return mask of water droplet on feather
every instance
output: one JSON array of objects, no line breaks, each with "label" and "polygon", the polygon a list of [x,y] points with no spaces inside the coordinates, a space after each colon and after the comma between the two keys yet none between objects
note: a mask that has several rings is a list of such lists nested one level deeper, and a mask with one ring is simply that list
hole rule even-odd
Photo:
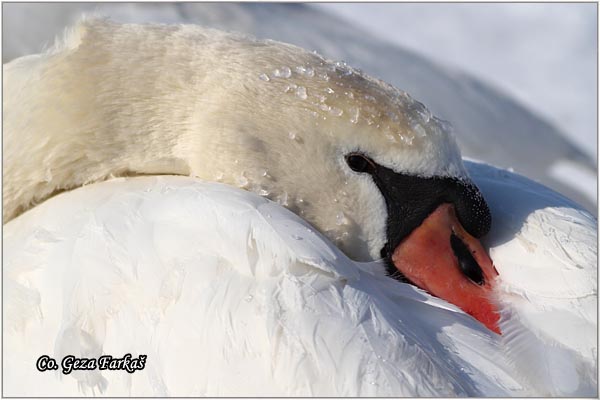
[{"label": "water droplet on feather", "polygon": [[288,78],[291,76],[291,72],[290,68],[286,67],[282,67],[281,69],[275,69],[273,73],[274,76],[277,77],[284,78]]},{"label": "water droplet on feather", "polygon": [[237,186],[243,188],[247,186],[249,182],[247,178],[245,177],[243,173],[241,173],[243,174],[236,178],[236,182]]},{"label": "water droplet on feather", "polygon": [[350,111],[351,118],[350,121],[351,123],[356,124],[358,121],[360,113],[360,110],[356,107],[352,107]]},{"label": "water droplet on feather", "polygon": [[331,107],[330,110],[329,110],[332,115],[340,117],[343,113],[343,110],[340,109],[335,107]]},{"label": "water droplet on feather", "polygon": [[347,222],[347,218],[346,218],[344,213],[340,211],[336,215],[336,225],[341,226],[341,225],[345,225]]},{"label": "water droplet on feather", "polygon": [[302,86],[298,86],[296,90],[296,95],[300,98],[304,100],[307,99],[307,93],[306,88]]}]

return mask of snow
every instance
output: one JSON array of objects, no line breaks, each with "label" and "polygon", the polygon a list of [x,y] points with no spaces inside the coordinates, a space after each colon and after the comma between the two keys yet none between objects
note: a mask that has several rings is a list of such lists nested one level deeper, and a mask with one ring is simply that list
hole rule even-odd
[{"label": "snow", "polygon": [[566,4],[516,4],[512,3],[494,4],[417,4],[413,3],[393,4],[328,3],[314,5],[321,9],[342,17],[376,34],[379,38],[412,50],[437,62],[466,71],[506,92],[559,127],[563,133],[591,158],[596,159],[597,79],[596,69],[597,47],[597,5],[592,3]]},{"label": "snow", "polygon": [[568,185],[585,194],[590,201],[596,201],[597,191],[596,192],[597,178],[597,174],[590,173],[589,171],[580,168],[575,164],[568,161],[560,160],[551,166],[550,170],[550,174]]}]

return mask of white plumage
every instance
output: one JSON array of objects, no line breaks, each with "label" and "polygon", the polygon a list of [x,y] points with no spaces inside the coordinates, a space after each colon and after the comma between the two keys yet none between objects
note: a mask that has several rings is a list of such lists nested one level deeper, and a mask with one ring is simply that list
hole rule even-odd
[{"label": "white plumage", "polygon": [[[552,192],[529,191],[533,183],[490,167],[470,166],[483,190],[507,190],[522,201],[511,206],[491,196],[492,211],[507,221],[521,219],[523,207],[536,202],[552,202],[552,206],[529,215],[522,232],[511,232],[512,224],[498,226],[489,238],[505,292],[500,295],[508,310],[519,315],[503,322],[504,337],[495,335],[455,307],[412,286],[396,282],[377,273],[377,265],[352,262],[309,225],[279,205],[239,189],[182,177],[153,177],[111,180],[57,196],[5,225],[5,294],[10,297],[5,310],[5,362],[12,367],[5,371],[5,395],[73,395],[102,392],[109,395],[230,395],[338,395],[419,396],[593,395],[595,388],[595,304],[586,304],[586,295],[595,298],[594,221]],[[146,369],[132,373],[97,371],[59,377],[53,372],[40,373],[33,367],[39,355],[49,353],[58,360],[68,354],[97,357],[104,353],[119,356],[129,352],[148,355]],[[553,250],[543,239],[561,241],[565,257],[588,257],[588,262],[564,265],[568,258],[528,260],[527,266],[545,277],[557,270],[579,271],[582,283],[562,291],[562,278],[546,282],[542,300],[525,286],[543,281],[515,279],[524,269],[511,259],[529,251],[540,257]],[[562,332],[539,323],[539,318],[579,324]],[[583,241],[571,244],[561,238],[565,229],[578,229]],[[551,235],[536,231],[543,228],[563,225]],[[520,247],[529,242],[536,248]]]},{"label": "white plumage", "polygon": [[[597,270],[596,220],[563,197],[517,175],[478,164],[467,164],[470,173],[489,201],[495,224],[486,239],[500,276],[494,292],[502,313],[500,337],[451,304],[385,276],[379,254],[386,239],[386,202],[370,175],[352,172],[344,156],[358,150],[392,171],[413,176],[452,178],[468,184],[468,175],[449,127],[404,93],[341,63],[334,63],[296,47],[187,26],[120,25],[90,19],[80,24],[62,45],[45,54],[21,58],[4,66],[4,217],[11,220],[4,226],[4,395],[73,396],[85,394],[143,395],[344,395],[413,396],[596,395]],[[34,365],[43,353],[60,360],[67,355],[91,358],[106,354],[121,357],[127,353],[148,355],[145,369],[130,374],[120,371],[38,372]],[[211,182],[218,179],[249,191]],[[122,178],[99,182],[117,176],[166,175]]]}]

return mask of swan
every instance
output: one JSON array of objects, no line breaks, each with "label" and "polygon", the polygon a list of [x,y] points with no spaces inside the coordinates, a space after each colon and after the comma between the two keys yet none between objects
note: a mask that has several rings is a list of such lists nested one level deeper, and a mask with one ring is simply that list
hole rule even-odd
[{"label": "swan", "polygon": [[[5,389],[7,395],[74,395],[100,393],[113,396],[358,395],[432,396],[595,395],[596,389],[596,220],[571,201],[522,177],[478,163],[463,163],[450,127],[405,93],[340,62],[332,62],[294,46],[185,25],[123,25],[100,19],[85,19],[45,54],[22,57],[4,66],[4,265]],[[69,356],[87,358],[145,356],[145,368],[130,372],[105,370],[39,371],[35,367],[43,354],[62,361]]]}]

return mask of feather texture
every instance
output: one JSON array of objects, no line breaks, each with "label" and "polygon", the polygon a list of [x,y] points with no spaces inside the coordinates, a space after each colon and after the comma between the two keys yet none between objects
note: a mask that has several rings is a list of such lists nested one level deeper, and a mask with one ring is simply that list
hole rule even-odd
[{"label": "feather texture", "polygon": [[[275,203],[248,192],[215,183],[206,183],[190,178],[169,176],[117,179],[85,187],[56,196],[5,225],[5,279],[11,298],[6,302],[5,357],[11,368],[5,371],[6,395],[70,395],[91,394],[151,396],[319,395],[324,396],[490,396],[591,393],[594,381],[589,367],[553,376],[554,393],[538,385],[549,382],[531,372],[524,376],[523,359],[513,356],[526,346],[532,354],[546,354],[547,343],[523,322],[524,334],[507,330],[505,338],[495,335],[459,309],[416,288],[383,276],[377,263],[355,263],[303,220]],[[120,357],[127,353],[148,355],[146,369],[130,374],[119,371],[80,371],[64,377],[51,372],[40,373],[33,368],[39,355],[48,354],[59,360],[66,354],[93,357],[108,354]],[[552,367],[560,353],[552,354]],[[517,321],[528,321],[526,312]],[[580,384],[573,387],[573,374]],[[497,265],[502,276],[503,261]]]}]

